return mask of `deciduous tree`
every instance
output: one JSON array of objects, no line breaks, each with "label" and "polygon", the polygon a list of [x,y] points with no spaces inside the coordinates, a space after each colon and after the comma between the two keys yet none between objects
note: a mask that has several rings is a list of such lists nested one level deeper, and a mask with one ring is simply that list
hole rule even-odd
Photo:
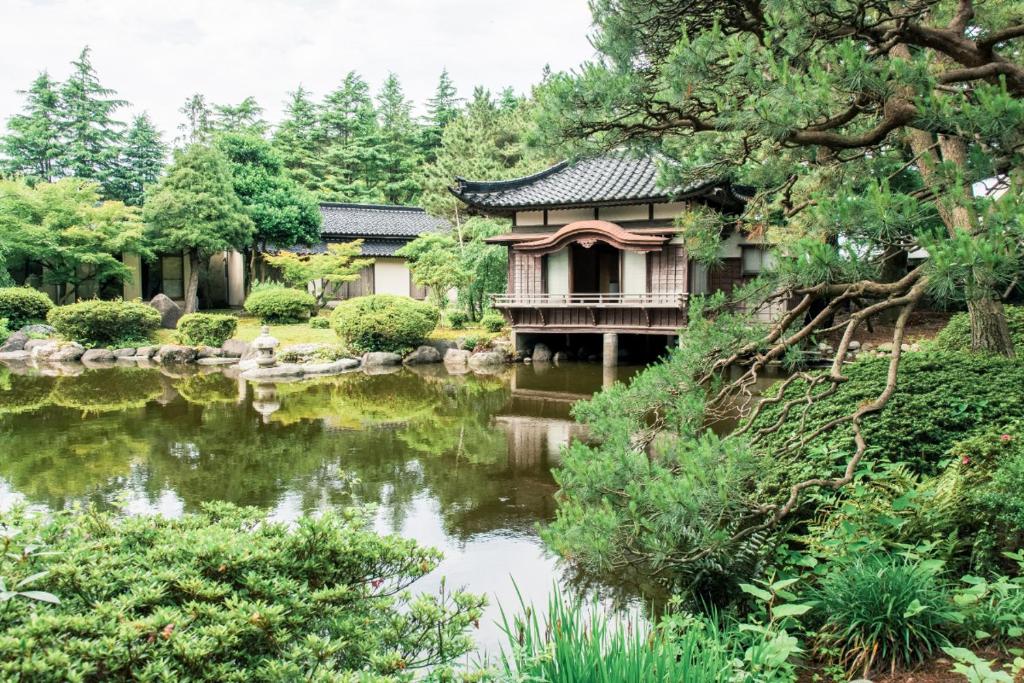
[{"label": "deciduous tree", "polygon": [[323,307],[329,290],[329,286],[354,281],[359,277],[361,270],[373,264],[373,258],[360,258],[363,240],[355,240],[351,242],[328,244],[325,253],[300,254],[285,250],[277,254],[269,254],[264,257],[268,264],[280,270],[283,281],[291,287],[304,288],[311,282],[317,285],[316,292],[318,305]]}]

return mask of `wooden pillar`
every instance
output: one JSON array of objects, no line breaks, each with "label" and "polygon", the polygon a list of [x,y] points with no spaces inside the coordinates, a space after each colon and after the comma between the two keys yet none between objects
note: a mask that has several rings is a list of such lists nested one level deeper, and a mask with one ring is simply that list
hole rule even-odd
[{"label": "wooden pillar", "polygon": [[605,367],[616,366],[618,362],[618,333],[603,333],[603,344],[602,363]]}]

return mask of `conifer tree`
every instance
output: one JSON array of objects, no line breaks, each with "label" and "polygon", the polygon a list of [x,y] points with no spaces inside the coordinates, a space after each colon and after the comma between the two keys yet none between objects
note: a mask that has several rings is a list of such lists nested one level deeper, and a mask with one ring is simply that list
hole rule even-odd
[{"label": "conifer tree", "polygon": [[105,196],[111,195],[119,149],[123,135],[124,123],[115,119],[114,114],[128,103],[115,97],[114,91],[101,85],[90,58],[90,50],[87,46],[72,64],[74,68],[72,74],[60,89],[60,119],[63,143],[62,164],[67,175],[94,180],[101,184]]},{"label": "conifer tree", "polygon": [[375,186],[371,186],[369,175],[379,163],[376,145],[379,134],[374,106],[367,83],[356,72],[349,72],[339,87],[326,96],[320,109],[320,127],[322,135],[324,170],[325,174],[318,192],[323,198],[336,201],[365,202],[372,203],[385,201],[382,192]]},{"label": "conifer tree", "polygon": [[268,124],[263,118],[263,109],[252,96],[248,96],[236,105],[214,105],[211,127],[215,132],[223,132],[242,133],[261,136],[265,134],[268,128]]},{"label": "conifer tree", "polygon": [[177,153],[168,173],[147,196],[143,214],[151,240],[159,252],[187,252],[191,272],[186,287],[186,312],[194,312],[198,306],[198,288],[200,267],[215,253],[226,250],[244,250],[252,241],[254,226],[234,188],[229,160],[217,149],[208,145],[194,144]]},{"label": "conifer tree", "polygon": [[62,175],[61,160],[61,134],[59,85],[44,70],[33,82],[28,91],[20,91],[26,98],[22,113],[12,116],[7,123],[8,133],[2,140],[2,150],[4,157],[1,167],[6,174],[26,176],[29,180],[53,181]]},{"label": "conifer tree", "polygon": [[178,127],[179,136],[175,139],[175,144],[180,147],[186,147],[192,144],[208,141],[209,137],[213,131],[213,110],[207,102],[205,96],[198,92],[189,97],[178,111],[186,118]]},{"label": "conifer tree", "polygon": [[146,188],[156,183],[165,164],[167,149],[158,131],[146,113],[142,113],[134,118],[125,136],[115,175],[111,195],[129,205],[141,205],[144,199]]},{"label": "conifer tree", "polygon": [[324,174],[324,169],[321,162],[321,136],[317,105],[311,100],[309,92],[300,84],[298,88],[289,94],[290,98],[285,109],[286,117],[278,127],[273,136],[273,144],[278,151],[291,178],[304,187],[312,191],[316,190]]},{"label": "conifer tree", "polygon": [[372,177],[379,187],[386,202],[397,204],[413,203],[418,199],[419,189],[414,177],[421,158],[417,143],[418,131],[411,115],[412,106],[405,96],[397,76],[391,72],[387,78],[378,96],[377,118],[380,131],[378,146],[379,162]]},{"label": "conifer tree", "polygon": [[446,127],[458,117],[460,100],[457,96],[457,90],[445,68],[441,73],[435,93],[427,102],[427,114],[422,139],[422,151],[426,162],[432,162],[436,157],[437,148],[441,146],[441,138]]}]

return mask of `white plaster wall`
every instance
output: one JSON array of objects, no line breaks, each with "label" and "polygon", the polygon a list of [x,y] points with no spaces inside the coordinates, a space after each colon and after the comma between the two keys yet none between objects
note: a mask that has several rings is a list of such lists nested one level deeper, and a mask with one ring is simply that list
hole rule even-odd
[{"label": "white plaster wall", "polygon": [[742,255],[740,245],[744,242],[739,232],[734,230],[729,234],[727,238],[721,241],[719,248],[719,256],[722,258],[738,258]]},{"label": "white plaster wall", "polygon": [[654,204],[654,219],[673,219],[687,208],[687,202],[672,202],[670,203]]},{"label": "white plaster wall", "polygon": [[131,272],[131,276],[124,281],[123,286],[123,298],[126,300],[132,300],[141,298],[142,292],[142,282],[141,284],[142,267],[141,258],[138,254],[130,253],[124,253],[122,256],[122,262]]},{"label": "white plaster wall", "polygon": [[572,209],[548,210],[548,224],[554,226],[559,226],[582,220],[593,220],[594,216],[594,212],[593,208],[585,208],[581,209]]},{"label": "white plaster wall", "polygon": [[544,218],[543,211],[520,211],[516,213],[516,227],[525,226],[542,226],[544,223]]},{"label": "white plaster wall", "polygon": [[628,251],[624,251],[622,256],[623,260],[622,264],[623,272],[623,293],[630,294],[645,293],[647,285],[647,261],[646,254]]},{"label": "white plaster wall", "polygon": [[598,219],[614,222],[619,221],[647,220],[649,217],[649,211],[647,203],[640,205],[615,206],[611,207],[600,207],[598,211]]},{"label": "white plaster wall", "polygon": [[556,252],[547,255],[546,268],[547,266],[547,281],[548,293],[555,294],[569,294],[569,251],[566,247]]},{"label": "white plaster wall", "polygon": [[404,259],[377,257],[374,263],[374,276],[375,294],[391,294],[405,296],[410,296],[410,272]]}]

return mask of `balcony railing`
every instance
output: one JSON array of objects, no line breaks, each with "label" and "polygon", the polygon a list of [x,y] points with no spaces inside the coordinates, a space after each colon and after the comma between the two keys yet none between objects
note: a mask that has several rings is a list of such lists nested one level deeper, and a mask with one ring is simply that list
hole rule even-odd
[{"label": "balcony railing", "polygon": [[570,294],[506,293],[491,296],[493,305],[498,308],[565,308],[569,307],[596,308],[685,308],[688,294],[682,293],[638,293],[632,294],[578,293]]}]

